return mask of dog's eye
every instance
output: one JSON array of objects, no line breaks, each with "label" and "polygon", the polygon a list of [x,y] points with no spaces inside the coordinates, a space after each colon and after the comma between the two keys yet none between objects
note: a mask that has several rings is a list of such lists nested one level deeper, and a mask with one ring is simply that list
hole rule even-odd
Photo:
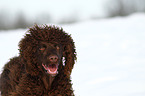
[{"label": "dog's eye", "polygon": [[60,49],[59,46],[56,46],[56,49],[59,50]]},{"label": "dog's eye", "polygon": [[41,46],[40,46],[39,50],[43,51],[47,48],[45,47],[47,46],[43,45]]},{"label": "dog's eye", "polygon": [[60,49],[58,45],[54,45],[54,46],[58,51]]},{"label": "dog's eye", "polygon": [[44,48],[39,48],[39,50],[43,51],[44,50],[46,49]]},{"label": "dog's eye", "polygon": [[56,49],[60,49],[58,45],[56,44],[54,45],[53,45]]}]

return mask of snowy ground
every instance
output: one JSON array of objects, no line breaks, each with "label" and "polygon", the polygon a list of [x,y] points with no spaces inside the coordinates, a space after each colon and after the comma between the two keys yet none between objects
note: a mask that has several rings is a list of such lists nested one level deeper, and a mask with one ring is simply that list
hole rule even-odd
[{"label": "snowy ground", "polygon": [[[72,35],[76,45],[78,57],[78,59],[74,67],[72,75],[73,87],[75,91],[76,96],[145,96],[145,14],[134,14],[130,16],[122,18],[118,17],[110,19],[103,19],[91,21],[82,22],[74,24],[68,25],[63,25],[64,30]],[[1,44],[0,51],[0,70],[2,70],[3,65],[12,57],[18,55],[18,45],[17,47],[19,41],[23,36],[27,29],[23,30],[19,29],[18,30],[2,31],[0,33],[0,46]]]}]

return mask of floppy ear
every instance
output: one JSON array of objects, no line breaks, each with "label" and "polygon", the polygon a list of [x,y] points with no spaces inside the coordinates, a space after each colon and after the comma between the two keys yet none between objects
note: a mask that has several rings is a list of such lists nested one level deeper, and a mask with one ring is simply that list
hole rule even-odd
[{"label": "floppy ear", "polygon": [[39,73],[37,64],[38,63],[36,59],[37,58],[36,55],[33,54],[36,54],[37,48],[36,46],[37,42],[32,38],[31,37],[28,33],[24,38],[24,39],[21,40],[19,44],[20,50],[20,55],[22,62],[23,63],[24,63],[26,69],[25,69],[27,73],[34,76],[34,75],[38,75],[39,74],[38,71]]},{"label": "floppy ear", "polygon": [[70,76],[71,73],[76,59],[76,53],[75,49],[74,42],[72,42],[66,46],[65,47],[64,53],[65,61],[64,73],[68,76]]}]

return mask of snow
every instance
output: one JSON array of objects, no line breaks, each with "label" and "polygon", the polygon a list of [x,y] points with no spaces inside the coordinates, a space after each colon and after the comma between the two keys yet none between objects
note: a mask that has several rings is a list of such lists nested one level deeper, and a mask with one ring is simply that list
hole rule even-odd
[{"label": "snow", "polygon": [[[65,25],[61,25],[65,31],[72,35],[73,39],[74,39],[77,51],[77,56],[78,58],[73,70],[72,75],[73,88],[75,91],[76,96],[145,96],[145,29],[144,24],[145,26],[145,14],[141,13],[137,13],[139,14],[134,14],[127,17],[119,17],[107,19],[103,19],[86,21],[73,24]],[[2,68],[9,59],[14,56],[18,56],[18,43],[28,29],[18,29],[16,30],[4,31],[0,31],[0,42],[1,46],[0,55],[0,69],[2,72]]]}]

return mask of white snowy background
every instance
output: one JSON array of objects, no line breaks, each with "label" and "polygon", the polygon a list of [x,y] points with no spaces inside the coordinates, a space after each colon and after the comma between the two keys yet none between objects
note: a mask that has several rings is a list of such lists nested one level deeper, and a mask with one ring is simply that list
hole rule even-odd
[{"label": "white snowy background", "polygon": [[[63,27],[63,28],[67,33],[72,34],[73,39],[74,39],[77,51],[77,56],[78,58],[73,70],[72,74],[72,78],[73,88],[76,96],[145,96],[145,14],[141,13],[137,13],[139,14],[135,14],[125,17],[117,17],[108,19],[90,20],[68,25],[58,25]],[[18,29],[16,30],[0,31],[0,72],[2,72],[2,68],[6,62],[8,62],[11,57],[19,55],[18,47],[18,43],[25,34],[28,29]]]}]

